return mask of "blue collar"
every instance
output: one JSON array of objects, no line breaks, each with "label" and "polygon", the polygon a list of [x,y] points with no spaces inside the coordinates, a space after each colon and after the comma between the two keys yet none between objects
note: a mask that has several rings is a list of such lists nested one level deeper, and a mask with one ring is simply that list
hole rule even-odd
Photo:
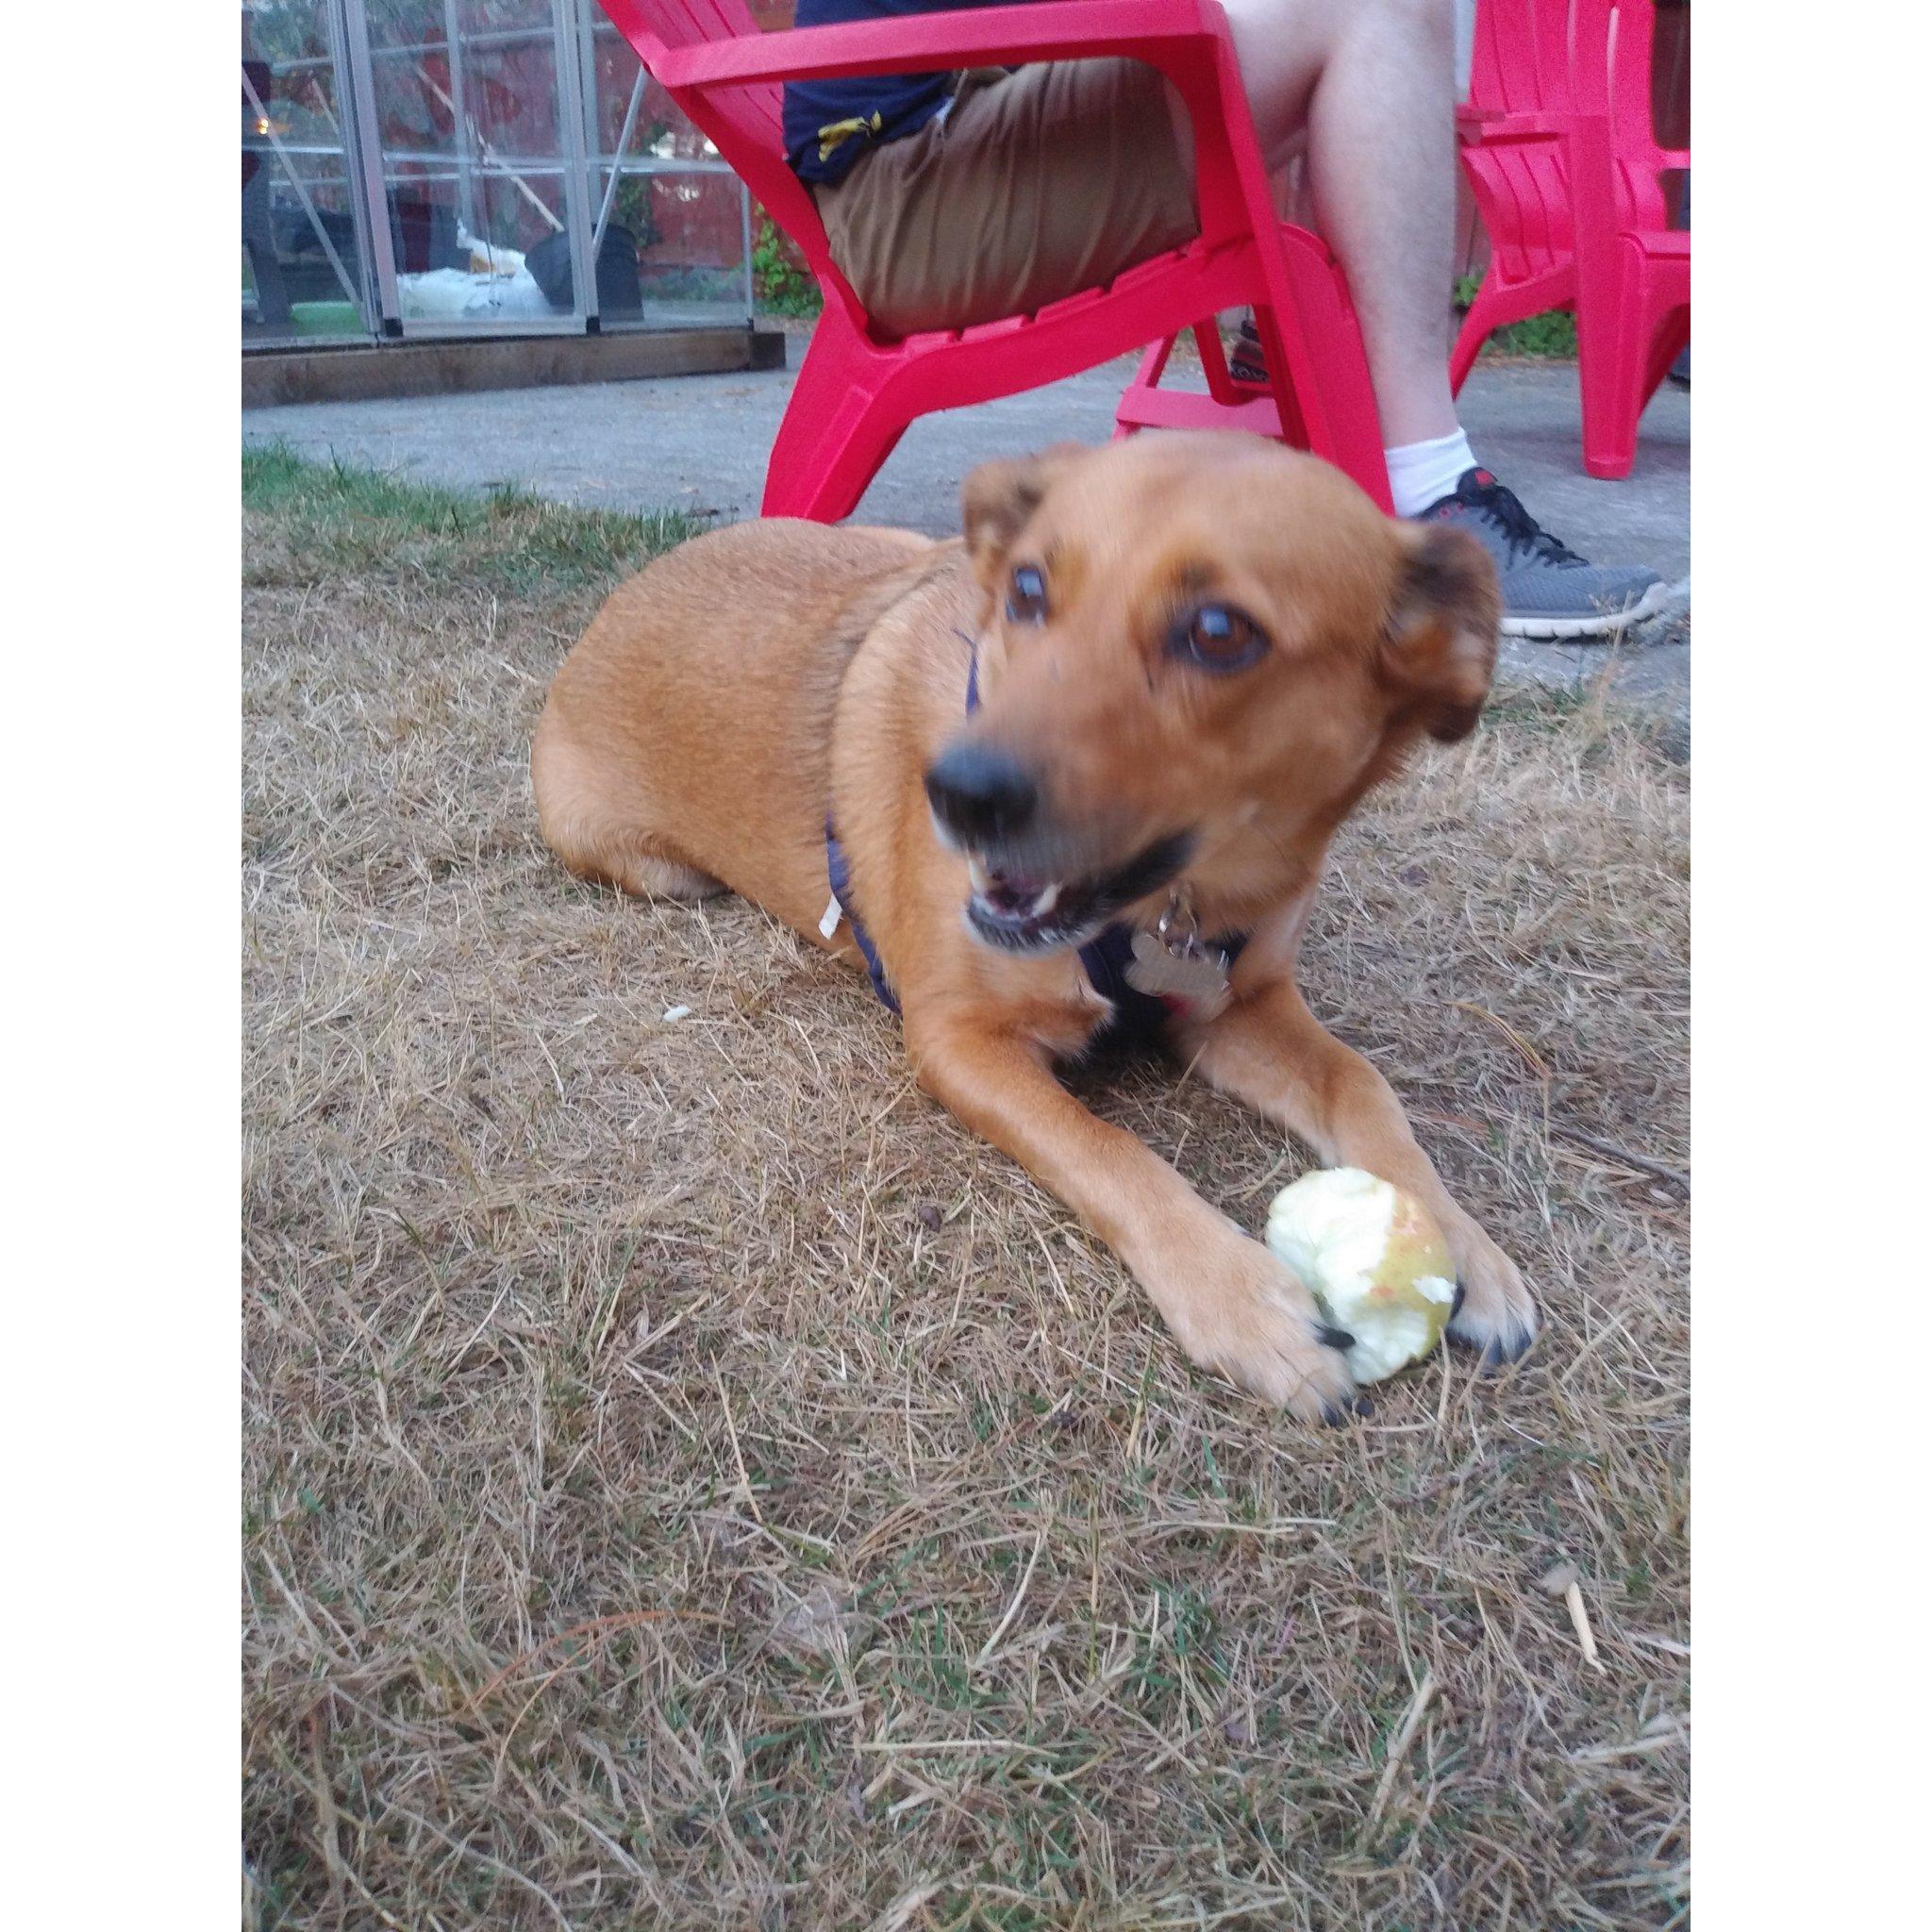
[{"label": "blue collar", "polygon": [[825,846],[829,889],[862,955],[875,995],[895,1014],[901,1011],[900,1004],[887,977],[873,941],[858,915],[851,895],[848,861],[828,813],[825,823]]},{"label": "blue collar", "polygon": [[[1111,924],[1078,950],[1080,963],[1095,991],[1113,1005],[1111,1017],[1100,1037],[1109,1040],[1147,1041],[1157,1038],[1174,1009],[1166,997],[1143,992],[1127,982],[1126,970],[1131,958],[1133,928],[1124,923]],[[825,825],[827,873],[831,892],[862,955],[876,995],[896,1014],[901,1008],[873,942],[851,898],[849,866],[828,813]],[[969,717],[979,708],[976,643],[962,632],[955,632],[972,645],[964,708]],[[1231,960],[1245,941],[1244,934],[1217,941]]]}]

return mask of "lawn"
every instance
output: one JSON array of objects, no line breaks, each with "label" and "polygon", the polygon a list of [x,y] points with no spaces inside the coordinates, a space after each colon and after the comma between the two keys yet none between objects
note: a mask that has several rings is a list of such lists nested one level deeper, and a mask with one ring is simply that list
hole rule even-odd
[{"label": "lawn", "polygon": [[[1311,1003],[1392,1077],[1452,1185],[1524,1264],[1549,1318],[1536,1354],[1493,1380],[1447,1357],[1380,1391],[1374,1419],[1341,1431],[1297,1427],[1190,1368],[1114,1262],[1053,1200],[916,1093],[891,1019],[862,983],[739,902],[643,906],[570,880],[535,835],[525,753],[548,678],[608,584],[687,526],[424,490],[264,451],[245,464],[243,1847],[249,1924],[266,1927],[1305,1927],[1338,1932],[1678,1926],[1688,1922],[1687,772],[1643,724],[1584,696],[1507,691],[1471,741],[1431,754],[1350,828],[1307,952]],[[1228,1103],[1142,1062],[1083,1074],[1080,1088],[1251,1226],[1305,1158]],[[1593,1663],[1561,1589],[1573,1565]]]}]

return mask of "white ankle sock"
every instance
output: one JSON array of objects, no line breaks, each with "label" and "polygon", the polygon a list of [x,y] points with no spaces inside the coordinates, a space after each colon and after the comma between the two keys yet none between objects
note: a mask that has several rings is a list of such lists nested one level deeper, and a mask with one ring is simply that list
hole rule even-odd
[{"label": "white ankle sock", "polygon": [[1414,515],[1453,491],[1463,473],[1476,465],[1465,432],[1460,427],[1449,435],[1384,450],[1395,514],[1406,517]]}]

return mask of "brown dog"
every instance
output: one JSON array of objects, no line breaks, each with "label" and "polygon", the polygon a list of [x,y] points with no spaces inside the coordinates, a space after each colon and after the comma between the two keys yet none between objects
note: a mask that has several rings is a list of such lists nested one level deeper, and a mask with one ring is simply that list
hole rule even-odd
[{"label": "brown dog", "polygon": [[[1335,1420],[1353,1404],[1345,1361],[1305,1286],[1133,1135],[1099,1122],[1051,1072],[1121,1016],[1153,1017],[1183,1061],[1307,1142],[1324,1163],[1365,1167],[1421,1197],[1448,1235],[1463,1291],[1450,1333],[1498,1359],[1527,1348],[1537,1318],[1517,1269],[1444,1191],[1383,1078],[1316,1023],[1295,988],[1296,955],[1332,832],[1423,732],[1450,741],[1472,730],[1491,679],[1500,602],[1488,557],[1464,534],[1391,521],[1334,468],[1255,437],[1152,434],[975,470],[964,486],[964,542],[786,521],[741,524],[686,543],[615,591],[558,673],[534,741],[533,779],[543,835],[572,870],[641,894],[698,897],[728,886],[856,965],[869,934],[876,979],[898,994],[908,1052],[924,1087],[1050,1188],[1122,1256],[1191,1357],[1304,1417]],[[850,872],[829,907],[827,813]],[[1223,945],[1246,938],[1224,973]]]}]

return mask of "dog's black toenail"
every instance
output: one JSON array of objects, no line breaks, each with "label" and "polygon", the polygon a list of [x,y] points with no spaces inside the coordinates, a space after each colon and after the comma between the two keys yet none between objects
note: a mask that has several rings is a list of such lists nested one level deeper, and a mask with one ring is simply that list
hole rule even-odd
[{"label": "dog's black toenail", "polygon": [[1352,1407],[1354,1414],[1360,1419],[1373,1416],[1374,1412],[1374,1405],[1372,1399],[1364,1394],[1358,1394],[1355,1397]]},{"label": "dog's black toenail", "polygon": [[1484,1338],[1457,1330],[1451,1322],[1446,1340],[1456,1347],[1474,1356],[1478,1372],[1487,1372],[1511,1364],[1525,1356],[1534,1344],[1536,1337],[1533,1328],[1513,1323],[1503,1332]]},{"label": "dog's black toenail", "polygon": [[1478,1368],[1485,1372],[1506,1367],[1519,1360],[1528,1352],[1534,1338],[1528,1331],[1518,1328],[1491,1340],[1483,1346],[1478,1360]]},{"label": "dog's black toenail", "polygon": [[1332,1402],[1324,1400],[1323,1404],[1322,1416],[1324,1425],[1333,1427],[1341,1425],[1347,1419],[1345,1412]]},{"label": "dog's black toenail", "polygon": [[1466,1288],[1458,1277],[1456,1286],[1451,1313],[1452,1322],[1460,1312],[1466,1298]]},{"label": "dog's black toenail", "polygon": [[1323,1325],[1318,1330],[1318,1339],[1324,1345],[1344,1352],[1356,1346],[1356,1337],[1348,1331],[1333,1325]]}]

